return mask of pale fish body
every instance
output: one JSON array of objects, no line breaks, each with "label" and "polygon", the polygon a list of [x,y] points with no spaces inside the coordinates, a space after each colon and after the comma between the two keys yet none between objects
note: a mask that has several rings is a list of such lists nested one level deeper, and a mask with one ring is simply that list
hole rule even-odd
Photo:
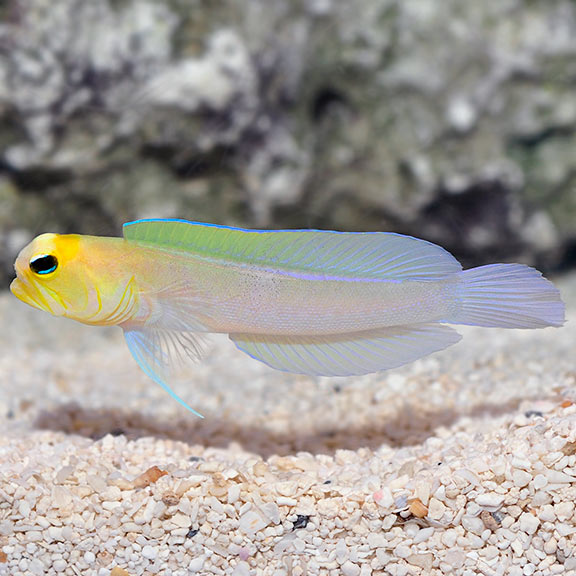
[{"label": "pale fish body", "polygon": [[124,225],[124,238],[42,234],[21,251],[15,265],[17,276],[10,288],[17,297],[36,308],[92,325],[118,325],[123,329],[131,352],[144,371],[182,403],[166,383],[174,358],[185,356],[200,357],[199,335],[210,332],[227,333],[240,350],[276,369],[312,375],[351,376],[396,367],[456,343],[461,335],[445,324],[466,324],[512,328],[534,328],[563,325],[564,306],[557,289],[536,270],[519,264],[496,264],[463,271],[459,263],[441,247],[411,237],[387,233],[345,233],[312,230],[280,231],[244,230],[176,220],[143,220]]}]

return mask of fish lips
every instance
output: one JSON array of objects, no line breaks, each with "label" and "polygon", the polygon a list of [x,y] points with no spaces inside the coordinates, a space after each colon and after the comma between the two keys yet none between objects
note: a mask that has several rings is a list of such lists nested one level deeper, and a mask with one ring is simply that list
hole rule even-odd
[{"label": "fish lips", "polygon": [[10,290],[18,299],[27,304],[42,311],[46,311],[55,316],[60,316],[64,314],[65,308],[53,298],[48,298],[42,294],[41,290],[37,287],[28,282],[19,275],[11,282]]},{"label": "fish lips", "polygon": [[21,279],[17,277],[12,282],[10,285],[10,289],[13,294],[20,300],[25,303],[35,308],[42,309],[41,304],[33,298],[28,287]]}]

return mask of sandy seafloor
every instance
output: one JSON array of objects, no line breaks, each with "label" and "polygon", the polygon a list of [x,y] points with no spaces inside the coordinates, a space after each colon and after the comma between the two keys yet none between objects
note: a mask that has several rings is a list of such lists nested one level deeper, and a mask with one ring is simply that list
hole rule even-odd
[{"label": "sandy seafloor", "polygon": [[[217,338],[205,362],[192,368],[175,389],[206,417],[203,421],[189,413],[141,373],[127,351],[120,330],[87,327],[31,310],[6,293],[0,299],[0,576],[56,574],[114,576],[213,574],[245,575],[480,575],[541,576],[576,573],[576,319],[573,311],[565,328],[527,331],[464,328],[465,340],[451,349],[392,372],[351,379],[313,379],[274,372],[237,351],[225,337]],[[571,311],[576,310],[576,275],[558,281]]]}]

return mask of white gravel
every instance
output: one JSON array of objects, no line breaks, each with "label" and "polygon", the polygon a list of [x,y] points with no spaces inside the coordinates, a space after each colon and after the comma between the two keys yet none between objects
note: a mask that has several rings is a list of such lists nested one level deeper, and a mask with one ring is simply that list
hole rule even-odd
[{"label": "white gravel", "polygon": [[512,331],[466,328],[463,342],[445,352],[388,373],[349,380],[312,379],[274,372],[242,355],[224,338],[217,339],[205,363],[195,366],[176,386],[178,392],[207,418],[202,421],[187,412],[139,372],[125,348],[120,331],[85,327],[26,308],[8,294],[1,297],[0,421],[0,575],[186,576],[190,574],[396,576],[428,575],[541,576],[576,573],[576,389],[575,345],[576,275],[559,282],[573,319],[562,330]]}]

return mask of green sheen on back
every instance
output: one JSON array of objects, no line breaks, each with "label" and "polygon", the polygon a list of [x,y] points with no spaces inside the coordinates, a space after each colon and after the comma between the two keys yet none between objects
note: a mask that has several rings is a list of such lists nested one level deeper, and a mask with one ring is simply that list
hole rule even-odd
[{"label": "green sheen on back", "polygon": [[409,236],[382,232],[354,233],[314,230],[283,230],[275,231],[251,230],[191,222],[181,220],[151,219],[126,223],[123,228],[124,238],[129,241],[151,244],[163,248],[192,253],[211,260],[224,260],[239,264],[254,265],[295,274],[352,279],[437,280],[462,270],[458,261],[441,247]]}]

